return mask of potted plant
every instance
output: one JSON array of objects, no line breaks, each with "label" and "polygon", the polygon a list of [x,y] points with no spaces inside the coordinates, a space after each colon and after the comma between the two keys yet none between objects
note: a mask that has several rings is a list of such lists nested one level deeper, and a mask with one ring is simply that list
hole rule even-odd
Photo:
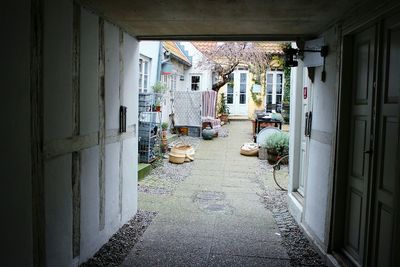
[{"label": "potted plant", "polygon": [[218,111],[219,117],[222,122],[227,123],[228,121],[229,112],[229,108],[226,103],[226,97],[224,93],[221,93],[220,99],[218,107]]},{"label": "potted plant", "polygon": [[275,164],[277,160],[286,155],[288,155],[289,149],[289,136],[287,133],[283,132],[272,133],[267,139],[264,145],[267,150],[267,159],[270,164]]},{"label": "potted plant", "polygon": [[159,112],[161,112],[161,102],[162,101],[158,100],[156,101],[154,107],[155,105],[154,111]]},{"label": "potted plant", "polygon": [[161,134],[162,132],[161,143],[161,149],[163,153],[166,153],[167,151],[168,145],[167,138],[167,134],[168,124],[167,122],[163,122],[161,125],[161,130],[162,128]]},{"label": "potted plant", "polygon": [[253,114],[249,116],[250,121],[251,119],[252,125],[252,132],[254,136],[256,134],[255,130],[256,132],[256,116],[257,116],[254,112]]},{"label": "potted plant", "polygon": [[155,83],[152,87],[154,93],[159,94],[164,94],[166,92],[167,88],[165,84],[159,81]]},{"label": "potted plant", "polygon": [[161,105],[163,98],[163,96],[167,89],[167,86],[163,83],[159,81],[152,86],[153,91],[155,94],[155,98],[154,111],[160,112],[161,110]]},{"label": "potted plant", "polygon": [[167,134],[168,124],[167,122],[163,122],[161,125],[162,132],[162,136],[165,137],[166,137]]}]

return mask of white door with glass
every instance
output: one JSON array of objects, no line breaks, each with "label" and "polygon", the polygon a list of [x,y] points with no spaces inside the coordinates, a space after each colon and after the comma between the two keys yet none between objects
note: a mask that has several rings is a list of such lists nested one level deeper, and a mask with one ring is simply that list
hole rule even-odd
[{"label": "white door with glass", "polygon": [[301,145],[300,164],[299,183],[297,191],[304,197],[305,191],[304,191],[307,175],[308,177],[308,162],[309,154],[310,138],[309,127],[312,121],[312,84],[308,76],[308,71],[307,67],[303,67],[303,88],[300,89],[303,91],[302,110],[302,115],[303,113],[301,124]]},{"label": "white door with glass", "polygon": [[274,106],[273,110],[277,111],[276,110],[276,105],[281,105],[283,100],[283,91],[284,81],[283,79],[284,75],[282,71],[267,71],[266,76],[266,99],[267,109],[272,105]]},{"label": "white door with glass", "polygon": [[247,115],[248,108],[247,103],[247,93],[248,75],[248,71],[236,71],[230,75],[230,81],[227,85],[226,89],[227,107],[228,105],[230,115],[237,116],[242,116]]}]

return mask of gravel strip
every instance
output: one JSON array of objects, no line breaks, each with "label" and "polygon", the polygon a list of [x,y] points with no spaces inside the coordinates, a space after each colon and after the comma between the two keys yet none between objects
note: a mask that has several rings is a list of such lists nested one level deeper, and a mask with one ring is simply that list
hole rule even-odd
[{"label": "gravel strip", "polygon": [[86,262],[80,265],[84,267],[93,266],[119,266],[124,260],[128,254],[133,248],[136,243],[140,240],[145,231],[157,214],[157,212],[153,212],[138,210],[137,214],[128,222],[119,229],[118,232],[113,235],[106,244],[104,244],[96,254],[90,259]]},{"label": "gravel strip", "polygon": [[[283,246],[285,247],[290,258],[291,266],[325,266],[321,259],[301,230],[294,218],[293,218],[289,212],[287,202],[287,192],[276,189],[274,184],[268,182],[266,185],[263,181],[259,180],[264,190],[262,195],[263,201],[267,209],[271,211],[281,233]],[[256,171],[257,177],[261,177],[267,173],[268,173],[268,179],[271,179],[273,183],[272,170],[272,166],[265,161],[260,160],[259,169]]]},{"label": "gravel strip", "polygon": [[[186,162],[182,164],[177,164],[171,163],[166,159],[160,159],[159,161],[153,164],[153,169],[146,178],[139,182],[138,188],[139,192],[162,195],[171,194],[175,191],[177,185],[183,181],[190,176],[193,165],[193,162]],[[196,151],[200,143],[200,138],[195,138],[187,136],[182,136],[170,144],[170,146],[181,144],[187,144],[192,146]]]}]

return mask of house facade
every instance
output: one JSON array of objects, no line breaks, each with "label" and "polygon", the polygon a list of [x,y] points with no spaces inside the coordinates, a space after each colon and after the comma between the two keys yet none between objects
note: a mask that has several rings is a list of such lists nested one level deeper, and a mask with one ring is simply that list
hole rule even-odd
[{"label": "house facade", "polygon": [[[251,118],[256,110],[264,110],[267,103],[274,104],[281,103],[283,99],[283,94],[284,80],[282,71],[277,71],[275,65],[266,67],[267,73],[255,75],[252,71],[250,65],[245,62],[241,62],[230,75],[230,81],[220,88],[219,92],[219,98],[223,92],[225,94],[230,115],[231,117]],[[270,55],[282,56],[282,43],[276,42],[252,42],[251,44],[264,53]],[[197,42],[191,44],[202,54],[199,58],[199,62],[204,61],[202,58],[210,51],[215,51],[218,42]],[[212,85],[217,82],[219,78],[216,74],[211,72],[212,67],[208,61],[209,66],[205,64],[199,69],[204,69],[209,68],[208,77],[212,76],[208,83],[211,89]]]},{"label": "house facade", "polygon": [[160,41],[144,41],[139,43],[139,70],[138,93],[149,93],[153,92],[152,87],[160,78],[160,55],[162,47]]}]

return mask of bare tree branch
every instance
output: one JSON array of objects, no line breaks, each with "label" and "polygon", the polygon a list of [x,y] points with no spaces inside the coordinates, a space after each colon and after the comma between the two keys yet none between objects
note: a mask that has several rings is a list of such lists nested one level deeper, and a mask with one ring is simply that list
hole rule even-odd
[{"label": "bare tree branch", "polygon": [[216,74],[218,79],[212,86],[212,90],[219,91],[219,89],[229,82],[229,75],[234,71],[237,66],[241,64],[254,67],[258,69],[265,69],[269,63],[272,55],[267,54],[261,47],[251,42],[216,42],[211,49],[205,51],[201,51],[205,56],[203,60],[199,62],[198,66],[202,68],[211,68]]}]

